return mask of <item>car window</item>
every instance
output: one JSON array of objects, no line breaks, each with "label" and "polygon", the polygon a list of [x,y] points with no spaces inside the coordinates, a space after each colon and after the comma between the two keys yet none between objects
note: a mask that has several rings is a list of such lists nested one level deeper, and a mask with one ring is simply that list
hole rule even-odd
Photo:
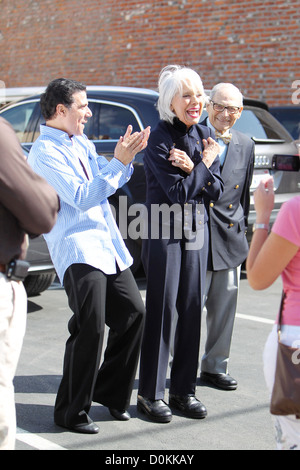
[{"label": "car window", "polygon": [[135,115],[131,109],[127,107],[112,103],[106,103],[89,100],[89,107],[93,114],[85,126],[85,134],[92,140],[118,140],[121,135],[124,135],[129,124],[133,125],[133,132],[142,130]]},{"label": "car window", "polygon": [[272,110],[271,108],[271,113],[284,125],[293,137],[296,140],[300,138],[300,112],[299,108],[294,109],[291,107],[288,109],[284,109]]},{"label": "car window", "polygon": [[242,113],[241,117],[235,122],[234,128],[239,131],[244,133],[250,137],[254,137],[256,139],[284,139],[289,141],[291,140],[288,135],[285,131],[277,122],[272,115],[263,109],[257,108],[254,107],[250,109],[245,106]]},{"label": "car window", "polygon": [[45,122],[45,120],[41,113],[39,102],[38,102],[35,109],[34,110],[31,118],[27,126],[26,131],[24,138],[24,142],[28,143],[32,143],[39,137],[40,133],[40,125]]},{"label": "car window", "polygon": [[23,103],[7,109],[2,112],[1,115],[3,118],[10,122],[16,133],[21,143],[26,142],[26,133],[27,127],[33,112],[35,105],[36,107],[36,102],[36,101]]}]

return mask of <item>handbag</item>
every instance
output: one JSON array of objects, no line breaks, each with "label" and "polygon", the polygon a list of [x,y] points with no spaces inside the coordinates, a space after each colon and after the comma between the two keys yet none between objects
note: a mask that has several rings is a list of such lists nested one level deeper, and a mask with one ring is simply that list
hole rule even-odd
[{"label": "handbag", "polygon": [[271,396],[270,411],[272,415],[294,415],[300,420],[300,352],[299,348],[294,348],[281,343],[280,339],[282,314],[285,295],[283,291],[277,328],[278,338],[278,344],[276,368],[274,384]]}]

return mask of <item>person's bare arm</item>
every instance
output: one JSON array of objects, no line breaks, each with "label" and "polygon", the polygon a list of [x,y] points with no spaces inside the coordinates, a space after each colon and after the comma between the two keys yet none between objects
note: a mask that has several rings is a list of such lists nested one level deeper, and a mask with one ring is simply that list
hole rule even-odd
[{"label": "person's bare arm", "polygon": [[[257,229],[253,234],[246,264],[247,276],[249,283],[254,290],[261,290],[267,288],[277,279],[288,264],[298,251],[299,247],[273,232],[268,237],[268,231],[265,229]],[[257,215],[256,222],[262,224],[269,225],[270,216],[274,203],[274,199],[273,180],[271,179],[266,182],[261,182],[254,194],[255,206]]]}]

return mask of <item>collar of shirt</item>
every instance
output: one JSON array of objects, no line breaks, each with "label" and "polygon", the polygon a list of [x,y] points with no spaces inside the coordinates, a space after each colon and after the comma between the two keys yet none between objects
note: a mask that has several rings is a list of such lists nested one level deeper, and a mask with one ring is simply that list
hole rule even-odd
[{"label": "collar of shirt", "polygon": [[41,135],[54,141],[59,145],[63,145],[64,147],[69,149],[69,155],[79,170],[83,172],[87,179],[90,179],[91,175],[91,171],[90,165],[92,164],[91,159],[92,161],[91,155],[88,150],[88,143],[90,142],[85,135],[81,136],[74,136],[70,137],[66,132],[56,128],[42,124],[40,127],[40,131]]},{"label": "collar of shirt", "polygon": [[72,146],[73,144],[73,136],[71,139],[69,136],[65,131],[49,126],[45,124],[41,124],[40,129],[41,134],[48,137],[57,139],[59,141],[64,144]]}]

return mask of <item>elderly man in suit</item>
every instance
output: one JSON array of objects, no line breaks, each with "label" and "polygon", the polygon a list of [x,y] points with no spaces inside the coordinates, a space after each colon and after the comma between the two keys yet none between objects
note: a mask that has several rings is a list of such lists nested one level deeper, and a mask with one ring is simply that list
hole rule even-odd
[{"label": "elderly man in suit", "polygon": [[201,381],[225,390],[233,390],[237,388],[237,381],[228,374],[228,361],[237,303],[240,272],[240,266],[247,257],[248,249],[246,234],[250,200],[250,187],[253,173],[254,157],[254,142],[247,136],[231,128],[240,117],[243,109],[243,98],[241,92],[231,83],[220,83],[213,88],[207,106],[208,116],[203,124],[213,129],[220,147],[221,176],[224,183],[224,191],[218,201],[210,203],[209,214],[210,248],[207,277],[206,281],[207,339],[201,366]]}]

